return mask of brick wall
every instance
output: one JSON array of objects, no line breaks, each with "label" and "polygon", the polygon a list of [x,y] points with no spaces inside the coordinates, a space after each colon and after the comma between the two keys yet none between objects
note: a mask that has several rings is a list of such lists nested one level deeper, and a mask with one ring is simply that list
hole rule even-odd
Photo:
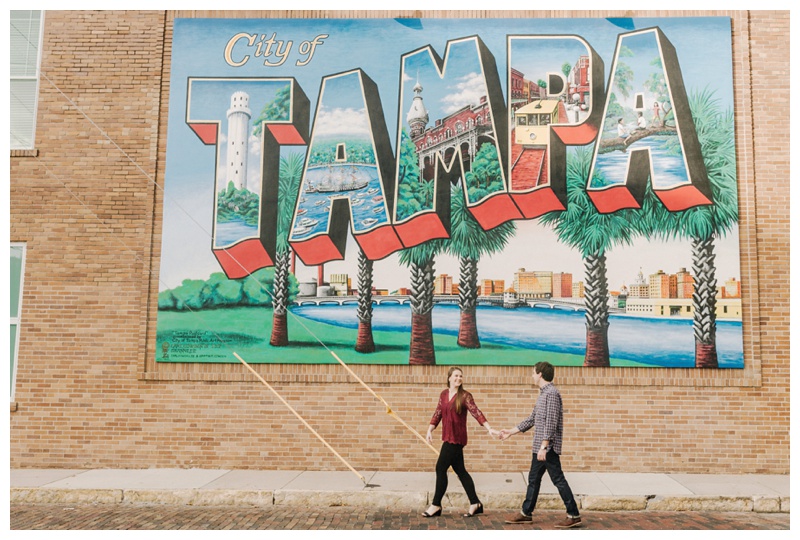
[{"label": "brick wall", "polygon": [[[508,12],[253,12],[67,12],[46,12],[35,152],[11,153],[11,241],[28,243],[15,401],[10,414],[11,467],[154,467],[344,469],[343,465],[260,383],[236,365],[156,365],[154,355],[162,201],[166,139],[172,19],[190,16],[371,16],[508,16]],[[789,262],[789,183],[788,108],[789,82],[789,12],[608,12],[530,11],[518,15],[534,17],[614,17],[723,15],[732,17],[745,341],[745,369],[713,372],[676,369],[558,368],[556,381],[564,394],[566,437],[563,459],[567,470],[640,472],[789,473]],[[436,456],[386,413],[384,407],[337,365],[263,365],[256,368],[357,470],[431,470]],[[386,399],[403,419],[423,433],[446,375],[445,367],[357,366],[355,372]],[[494,427],[508,427],[529,413],[534,395],[528,367],[468,367],[465,382]],[[525,470],[530,462],[529,437],[516,437],[503,443],[492,441],[472,422],[467,458],[472,471]]]}]

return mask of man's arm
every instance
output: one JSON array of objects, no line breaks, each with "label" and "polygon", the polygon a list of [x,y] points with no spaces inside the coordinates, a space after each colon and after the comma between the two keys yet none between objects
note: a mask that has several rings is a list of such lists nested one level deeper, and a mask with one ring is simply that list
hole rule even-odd
[{"label": "man's arm", "polygon": [[535,423],[535,415],[536,409],[535,406],[530,416],[521,422],[514,428],[506,429],[500,431],[500,439],[503,440],[518,433],[527,431],[533,427]]},{"label": "man's arm", "polygon": [[519,433],[521,431],[516,427],[513,428],[500,430],[499,440],[504,440],[515,434]]}]

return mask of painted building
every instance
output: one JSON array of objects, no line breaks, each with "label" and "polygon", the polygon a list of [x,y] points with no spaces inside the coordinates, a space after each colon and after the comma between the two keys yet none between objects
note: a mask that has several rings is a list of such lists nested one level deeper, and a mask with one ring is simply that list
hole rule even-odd
[{"label": "painted building", "polygon": [[418,81],[413,90],[415,95],[406,117],[412,140],[416,147],[419,158],[423,178],[428,179],[433,177],[437,154],[441,154],[447,164],[455,153],[461,151],[465,170],[469,170],[473,159],[482,143],[492,140],[494,135],[490,112],[486,95],[480,96],[475,104],[465,106],[442,118],[435,119],[433,126],[428,126],[429,116],[422,97],[423,87]]},{"label": "painted building", "polygon": [[340,273],[335,274],[331,274],[329,280],[330,287],[334,291],[336,296],[345,296],[353,294],[352,289],[352,281],[348,274]]},{"label": "painted building", "polygon": [[634,282],[630,285],[629,290],[629,296],[632,298],[650,298],[650,288],[648,283],[644,278],[641,267]]},{"label": "painted building", "polygon": [[552,297],[553,288],[553,271],[528,271],[524,268],[520,268],[514,275],[513,288],[520,299]]},{"label": "painted building", "polygon": [[448,295],[457,294],[457,289],[454,294],[454,287],[453,280],[452,276],[445,274],[441,274],[435,278],[434,285],[434,294],[441,295]]},{"label": "painted building", "polygon": [[555,298],[567,298],[572,297],[572,291],[573,277],[571,273],[557,272],[552,273],[552,296]]},{"label": "painted building", "polygon": [[[685,317],[690,318],[692,314],[692,300],[687,298],[628,298],[624,307],[627,314],[634,314],[658,317]],[[716,315],[719,320],[727,319],[736,320],[741,318],[741,299],[725,299],[719,298],[716,303]]]},{"label": "painted building", "polygon": [[568,84],[568,95],[572,101],[575,94],[579,95],[577,101],[581,103],[588,104],[591,89],[590,82],[590,65],[588,55],[581,55],[572,67],[567,80]]},{"label": "painted building", "polygon": [[489,296],[495,294],[503,294],[505,286],[505,280],[496,280],[484,279],[479,282],[480,289],[479,296]]},{"label": "painted building", "polygon": [[676,286],[677,290],[676,295],[677,298],[691,298],[694,291],[694,277],[684,268],[680,268],[676,275]]},{"label": "painted building", "polygon": [[573,282],[572,289],[572,297],[577,298],[584,298],[585,296],[584,281],[579,281],[577,282]]},{"label": "painted building", "polygon": [[721,293],[722,298],[741,298],[741,282],[735,278],[730,278],[724,282],[724,285]]},{"label": "painted building", "polygon": [[674,298],[675,296],[672,289],[672,280],[670,279],[670,275],[664,273],[663,270],[659,270],[655,273],[650,275],[648,280],[649,290],[648,297],[653,299],[660,298]]}]

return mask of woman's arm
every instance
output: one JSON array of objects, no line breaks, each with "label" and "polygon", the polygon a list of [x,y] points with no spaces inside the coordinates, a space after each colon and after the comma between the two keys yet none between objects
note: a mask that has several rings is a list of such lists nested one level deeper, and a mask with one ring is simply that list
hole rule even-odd
[{"label": "woman's arm", "polygon": [[490,425],[481,410],[477,407],[471,394],[467,393],[465,397],[465,404],[467,408],[472,415],[479,423],[482,427],[486,428],[490,436],[495,436],[500,434],[492,429]]},{"label": "woman's arm", "polygon": [[426,439],[430,444],[432,441],[432,436],[433,430],[437,427],[440,422],[442,418],[442,396],[441,394],[437,404],[436,409],[430,421],[426,437]]}]

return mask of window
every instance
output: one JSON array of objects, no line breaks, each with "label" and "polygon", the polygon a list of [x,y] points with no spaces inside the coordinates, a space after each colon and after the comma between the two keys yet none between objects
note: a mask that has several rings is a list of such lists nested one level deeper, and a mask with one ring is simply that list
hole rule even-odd
[{"label": "window", "polygon": [[19,330],[23,285],[25,254],[25,244],[12,243],[10,257],[10,296],[9,300],[10,308],[10,320],[11,324],[10,335],[10,379],[11,383],[10,392],[11,402],[14,398],[16,371],[16,362],[19,339]]},{"label": "window", "polygon": [[11,149],[32,149],[34,145],[35,126],[38,92],[38,85],[42,31],[42,11],[31,11],[11,10],[10,15],[10,138]]}]

